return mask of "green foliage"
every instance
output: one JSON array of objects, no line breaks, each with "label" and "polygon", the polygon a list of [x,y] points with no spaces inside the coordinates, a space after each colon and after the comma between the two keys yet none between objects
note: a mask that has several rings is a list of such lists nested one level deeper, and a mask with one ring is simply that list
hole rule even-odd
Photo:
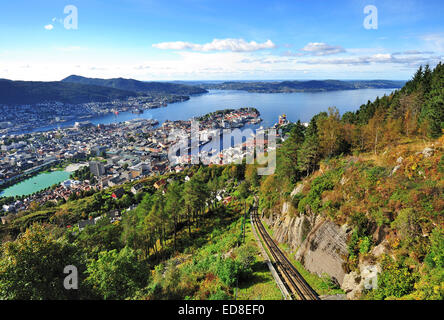
[{"label": "green foliage", "polygon": [[359,247],[359,252],[362,254],[368,253],[370,250],[372,243],[371,238],[369,237],[363,237],[360,242]]},{"label": "green foliage", "polygon": [[103,251],[99,253],[97,260],[91,261],[88,265],[86,273],[88,274],[86,281],[93,289],[96,292],[105,299],[119,299],[133,296],[137,290],[144,287],[147,283],[149,276],[149,269],[147,265],[144,261],[139,261],[137,252],[127,246],[119,251],[114,249],[110,251]]},{"label": "green foliage", "polygon": [[384,260],[382,265],[383,271],[378,276],[378,288],[373,294],[376,299],[399,298],[408,294],[413,291],[416,278],[408,269],[408,268],[387,258],[388,259]]},{"label": "green foliage", "polygon": [[331,290],[340,289],[340,288],[337,281],[333,281],[333,279],[327,274],[323,274],[321,278],[322,280],[319,286],[320,286],[321,289],[327,290]]},{"label": "green foliage", "polygon": [[298,161],[298,150],[300,146],[304,140],[304,134],[305,128],[299,121],[292,129],[289,136],[278,150],[276,164],[277,162],[276,174],[281,182],[284,183],[287,181],[292,184],[293,184],[298,180],[300,173],[297,165]]},{"label": "green foliage", "polygon": [[221,279],[224,284],[228,286],[233,286],[236,282],[240,275],[242,271],[240,263],[232,259],[228,258],[227,259],[219,258],[216,264],[216,272],[217,276]]},{"label": "green foliage", "polygon": [[329,170],[324,174],[314,179],[311,183],[311,187],[308,193],[303,199],[299,200],[298,207],[299,212],[306,212],[306,208],[308,207],[315,213],[319,213],[322,206],[322,193],[328,190],[332,190],[336,183],[338,183],[342,174],[342,170],[338,169],[339,170]]},{"label": "green foliage", "polygon": [[420,236],[421,231],[420,222],[420,213],[412,208],[406,208],[401,210],[395,220],[392,224],[393,227],[397,229],[400,235],[404,241],[410,242],[414,241],[416,237]]},{"label": "green foliage", "polygon": [[243,245],[239,247],[238,247],[235,252],[237,256],[235,260],[239,263],[241,270],[241,275],[240,273],[241,278],[245,279],[249,277],[253,270],[252,269],[253,265],[256,261],[257,249],[251,245]]},{"label": "green foliage", "polygon": [[231,298],[226,292],[219,288],[217,291],[209,296],[208,300],[229,300]]},{"label": "green foliage", "polygon": [[369,168],[366,172],[365,171],[367,180],[369,181],[371,185],[375,185],[377,181],[386,175],[387,171],[387,169],[383,167],[376,166]]},{"label": "green foliage", "polygon": [[430,239],[431,245],[430,250],[425,259],[425,262],[429,268],[437,268],[442,270],[444,267],[444,232],[442,228],[435,228],[432,233]]},{"label": "green foliage", "polygon": [[99,219],[95,225],[91,225],[86,227],[82,232],[78,234],[75,243],[79,248],[83,249],[88,257],[97,257],[98,253],[102,251],[107,251],[115,249],[119,251],[119,250],[123,248],[123,244],[120,240],[120,236],[122,231],[122,226],[119,224],[111,224],[109,218],[105,217]]},{"label": "green foliage", "polygon": [[[81,284],[84,263],[77,248],[63,239],[56,239],[53,234],[39,224],[35,224],[24,232],[16,241],[6,243],[2,245],[0,252],[0,299],[41,300],[72,299],[76,299],[89,296],[87,287]],[[67,265],[72,265],[76,266],[79,272],[79,290],[66,290],[63,285],[63,281],[66,276],[64,269]]]}]

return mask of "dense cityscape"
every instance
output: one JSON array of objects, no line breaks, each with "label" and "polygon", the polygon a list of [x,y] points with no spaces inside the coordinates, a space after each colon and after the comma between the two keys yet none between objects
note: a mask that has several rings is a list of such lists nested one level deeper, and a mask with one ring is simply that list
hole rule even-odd
[{"label": "dense cityscape", "polygon": [[5,105],[0,104],[0,135],[6,135],[24,132],[29,132],[52,125],[57,126],[69,121],[80,121],[112,113],[127,112],[131,112],[140,113],[146,110],[155,108],[164,107],[168,104],[188,100],[189,96],[177,95],[159,96],[150,96],[130,97],[125,100],[117,100],[106,102],[90,102],[78,104],[71,104],[59,102],[48,102],[29,105]]},{"label": "dense cityscape", "polygon": [[[4,136],[1,142],[0,177],[0,186],[10,185],[25,177],[53,168],[62,163],[72,172],[87,166],[95,178],[94,183],[89,179],[78,181],[68,180],[50,189],[28,196],[21,196],[19,200],[10,199],[9,203],[3,203],[3,213],[14,213],[29,209],[30,204],[35,202],[43,204],[49,201],[68,200],[72,193],[94,189],[101,189],[118,185],[154,174],[160,175],[170,171],[181,172],[185,166],[191,165],[191,155],[181,154],[178,163],[171,164],[168,159],[168,150],[178,141],[182,139],[188,141],[191,128],[191,120],[167,121],[160,126],[156,120],[135,119],[116,124],[94,126],[88,121],[76,122],[73,127],[42,132]],[[230,109],[205,115],[196,119],[199,123],[201,146],[205,145],[214,134],[218,137],[222,129],[239,128],[249,123],[256,124],[261,121],[258,111],[253,108],[243,108],[236,110]],[[241,143],[221,152],[229,152],[234,162],[240,160],[246,155]],[[10,215],[2,221],[9,220],[14,216]],[[182,135],[175,134],[180,131]]]}]

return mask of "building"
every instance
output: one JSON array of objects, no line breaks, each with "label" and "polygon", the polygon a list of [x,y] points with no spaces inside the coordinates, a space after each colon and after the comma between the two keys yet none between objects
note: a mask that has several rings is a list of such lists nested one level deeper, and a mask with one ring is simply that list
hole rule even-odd
[{"label": "building", "polygon": [[96,222],[92,219],[90,220],[83,220],[79,221],[78,226],[80,231],[82,231],[86,226],[90,225],[94,225],[95,223]]},{"label": "building", "polygon": [[289,123],[289,122],[286,117],[286,114],[281,114],[283,115],[279,116],[279,125],[285,125]]},{"label": "building", "polygon": [[105,174],[105,170],[104,163],[97,161],[90,161],[89,164],[90,172],[94,174],[95,176],[99,177]]},{"label": "building", "polygon": [[75,122],[74,127],[76,129],[89,127],[94,125],[89,121],[81,121],[79,122]]},{"label": "building", "polygon": [[2,216],[1,218],[1,222],[2,224],[6,224],[13,220],[14,216],[11,214],[10,214],[6,216]]},{"label": "building", "polygon": [[167,183],[165,179],[160,179],[162,180],[159,180],[154,183],[154,187],[157,189],[161,188],[162,187]]},{"label": "building", "polygon": [[94,156],[100,156],[105,153],[106,153],[107,147],[105,146],[95,146],[90,149],[90,154]]},{"label": "building", "polygon": [[131,188],[131,192],[135,195],[140,191],[143,189],[144,185],[141,183],[139,183],[135,185]]},{"label": "building", "polygon": [[125,192],[122,188],[119,188],[117,189],[112,193],[111,197],[114,199],[119,199],[123,196]]}]

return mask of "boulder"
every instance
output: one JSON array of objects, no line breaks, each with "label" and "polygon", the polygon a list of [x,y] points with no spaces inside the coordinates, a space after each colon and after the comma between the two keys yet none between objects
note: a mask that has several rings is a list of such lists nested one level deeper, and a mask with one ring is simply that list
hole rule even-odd
[{"label": "boulder", "polygon": [[429,147],[426,147],[422,152],[423,156],[426,158],[427,158],[433,155],[434,151],[435,150]]},{"label": "boulder", "polygon": [[400,165],[396,165],[393,169],[391,173],[390,172],[390,176],[391,176],[397,172],[397,170],[402,166]]},{"label": "boulder", "polygon": [[373,289],[377,289],[377,283],[378,275],[381,271],[381,268],[379,264],[361,264],[360,266],[361,284],[365,289],[369,290]]},{"label": "boulder", "polygon": [[288,202],[284,202],[282,206],[282,215],[286,215],[290,212],[289,211],[291,204]]},{"label": "boulder", "polygon": [[372,249],[371,254],[377,258],[384,254],[386,254],[388,251],[388,242],[387,240],[383,240],[380,244],[376,246]]},{"label": "boulder", "polygon": [[301,193],[303,189],[304,185],[303,183],[299,183],[294,189],[291,193],[290,196],[293,197],[297,194]]},{"label": "boulder", "polygon": [[387,228],[384,226],[378,226],[374,232],[373,231],[372,237],[373,243],[378,244],[382,242],[385,238],[387,235]]},{"label": "boulder", "polygon": [[347,295],[350,292],[354,291],[357,288],[361,281],[361,278],[357,272],[353,271],[349,273],[344,275],[343,282],[342,281],[341,289],[345,291]]}]

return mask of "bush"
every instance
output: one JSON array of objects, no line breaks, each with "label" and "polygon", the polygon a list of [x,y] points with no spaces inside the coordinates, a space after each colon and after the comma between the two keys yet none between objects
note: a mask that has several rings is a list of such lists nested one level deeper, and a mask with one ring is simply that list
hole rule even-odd
[{"label": "bush", "polygon": [[411,274],[408,268],[398,263],[396,263],[386,258],[382,264],[383,271],[378,277],[378,289],[374,293],[375,298],[380,299],[393,298],[391,297],[399,298],[412,292],[414,288],[415,280],[415,276]]},{"label": "bush", "polygon": [[236,282],[239,276],[241,271],[241,267],[239,263],[234,260],[230,259],[225,259],[219,258],[219,259],[216,266],[216,273],[217,275],[225,285],[232,287]]},{"label": "bush", "polygon": [[240,271],[241,278],[245,279],[249,277],[253,271],[252,267],[256,260],[257,251],[256,248],[251,245],[243,245],[236,250],[237,258],[236,256],[236,261],[240,266],[241,270]]},{"label": "bush", "polygon": [[370,249],[372,242],[370,238],[368,237],[363,237],[360,242],[359,247],[359,252],[362,254],[368,253]]},{"label": "bush", "polygon": [[424,260],[429,268],[437,268],[441,269],[444,268],[444,234],[443,229],[435,228],[431,235],[431,247],[430,251]]},{"label": "bush", "polygon": [[319,213],[322,206],[322,193],[328,190],[332,190],[337,183],[338,183],[343,172],[342,170],[330,170],[321,176],[317,177],[312,181],[310,190],[306,196],[302,199],[299,199],[298,206],[298,210],[301,212],[305,212],[308,205],[314,213]]},{"label": "bush", "polygon": [[338,282],[333,280],[328,274],[323,274],[321,278],[322,280],[321,285],[320,283],[320,288],[327,290],[340,289],[339,283]]},{"label": "bush", "polygon": [[139,290],[145,287],[148,281],[149,273],[148,265],[144,262],[138,260],[138,252],[128,247],[126,247],[119,251],[113,250],[100,252],[97,260],[93,260],[88,266],[86,271],[89,275],[86,281],[99,294],[105,299],[120,299],[133,296]]},{"label": "bush", "polygon": [[208,300],[229,300],[231,298],[226,292],[219,288],[217,291],[209,296]]}]

